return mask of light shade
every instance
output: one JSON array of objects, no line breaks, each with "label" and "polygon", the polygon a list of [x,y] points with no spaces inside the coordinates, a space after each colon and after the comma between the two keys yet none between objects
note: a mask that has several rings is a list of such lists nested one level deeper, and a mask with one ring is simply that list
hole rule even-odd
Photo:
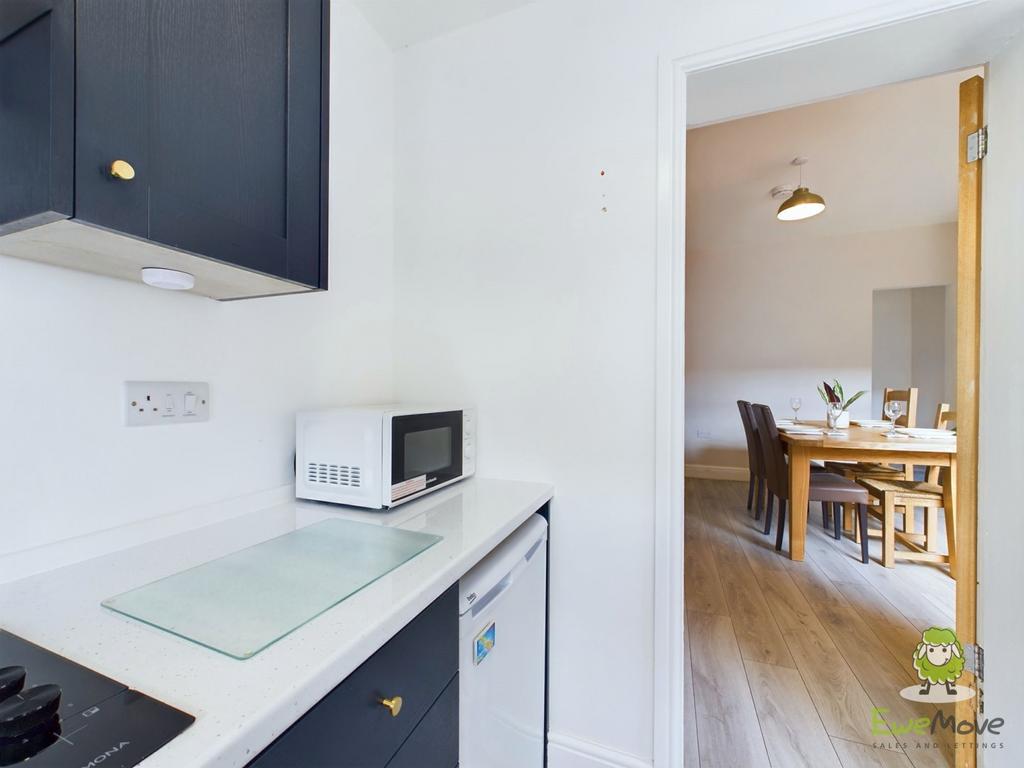
[{"label": "light shade", "polygon": [[777,212],[777,218],[782,221],[792,221],[804,219],[815,216],[825,210],[825,202],[822,197],[809,191],[807,187],[798,187],[788,199],[782,203]]},{"label": "light shade", "polygon": [[195,284],[195,277],[189,273],[172,269],[148,267],[141,269],[141,276],[144,283],[154,287],[171,290],[191,290]]}]

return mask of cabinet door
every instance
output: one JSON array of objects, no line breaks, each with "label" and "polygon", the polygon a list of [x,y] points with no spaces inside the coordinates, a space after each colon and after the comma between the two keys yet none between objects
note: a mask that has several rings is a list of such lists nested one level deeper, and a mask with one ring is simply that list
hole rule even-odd
[{"label": "cabinet door", "polygon": [[385,768],[455,768],[459,762],[459,700],[458,691],[459,681],[457,675],[427,713]]},{"label": "cabinet door", "polygon": [[[457,711],[458,693],[458,596],[456,584],[419,615],[251,762],[247,768],[384,768],[413,732],[425,727],[448,727],[453,705]],[[450,750],[450,735],[429,735],[425,732],[418,736],[425,743],[449,744],[441,751]],[[404,703],[396,716],[392,716],[380,702],[400,695]],[[427,723],[424,718],[447,689],[449,698]]]},{"label": "cabinet door", "polygon": [[73,211],[74,103],[74,0],[1,0],[0,5],[0,235],[71,216]]},{"label": "cabinet door", "polygon": [[[164,245],[313,286],[321,286],[321,102],[322,38],[325,9],[319,0],[78,0],[78,150],[78,217],[96,224],[144,237]],[[120,158],[133,165],[136,177],[129,182],[110,177],[110,164]]]},{"label": "cabinet door", "polygon": [[[152,178],[149,156],[149,128],[146,107],[148,96],[148,42],[150,38],[148,0],[77,0],[76,177],[76,218],[143,238],[149,234],[149,188]],[[114,177],[110,170],[115,161],[127,162],[135,172],[132,179]]]}]

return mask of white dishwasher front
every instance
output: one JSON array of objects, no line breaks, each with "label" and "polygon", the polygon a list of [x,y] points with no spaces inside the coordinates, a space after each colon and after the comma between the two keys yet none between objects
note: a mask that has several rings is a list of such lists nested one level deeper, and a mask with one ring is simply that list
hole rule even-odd
[{"label": "white dishwasher front", "polygon": [[542,768],[544,751],[547,521],[535,514],[460,580],[460,643],[459,664],[460,722],[460,768]]}]

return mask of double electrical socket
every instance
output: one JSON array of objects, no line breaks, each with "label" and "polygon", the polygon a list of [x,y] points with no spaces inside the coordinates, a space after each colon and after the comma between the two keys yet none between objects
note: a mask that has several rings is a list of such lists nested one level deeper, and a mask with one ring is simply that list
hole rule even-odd
[{"label": "double electrical socket", "polygon": [[125,426],[149,426],[208,421],[210,412],[209,384],[205,382],[143,382],[132,381],[125,382],[124,393]]}]

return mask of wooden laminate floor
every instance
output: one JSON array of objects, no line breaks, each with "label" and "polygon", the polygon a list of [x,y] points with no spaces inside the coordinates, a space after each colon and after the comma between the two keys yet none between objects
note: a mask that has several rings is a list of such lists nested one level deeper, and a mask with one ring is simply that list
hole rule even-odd
[{"label": "wooden laminate floor", "polygon": [[928,768],[953,764],[949,741],[875,734],[872,725],[873,708],[885,709],[883,718],[894,730],[912,719],[934,716],[935,707],[902,699],[898,691],[918,681],[910,660],[923,630],[930,626],[954,627],[955,586],[945,567],[899,561],[893,570],[880,566],[880,541],[871,539],[871,564],[861,564],[859,545],[847,538],[838,542],[823,532],[817,504],[809,519],[805,562],[796,563],[774,550],[774,535],[766,537],[745,507],[747,484],[686,478],[684,603],[686,608],[685,768],[869,768]]}]

